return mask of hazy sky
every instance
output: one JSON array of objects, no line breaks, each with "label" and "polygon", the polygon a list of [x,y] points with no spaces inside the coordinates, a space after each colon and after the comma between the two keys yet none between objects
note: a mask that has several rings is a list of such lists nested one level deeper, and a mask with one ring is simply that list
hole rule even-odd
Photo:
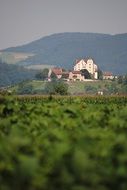
[{"label": "hazy sky", "polygon": [[127,32],[127,0],[0,0],[0,49],[12,46],[20,45],[26,43],[30,42],[41,37],[55,33],[64,32],[92,32],[112,34],[125,33]]}]

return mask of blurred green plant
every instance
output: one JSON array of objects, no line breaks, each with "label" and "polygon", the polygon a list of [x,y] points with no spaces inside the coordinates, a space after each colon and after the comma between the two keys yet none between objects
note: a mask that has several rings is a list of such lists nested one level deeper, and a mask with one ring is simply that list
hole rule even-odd
[{"label": "blurred green plant", "polygon": [[55,190],[57,189],[64,190],[127,190],[127,145],[127,116],[127,97],[65,97],[54,96],[50,97],[34,96],[6,97],[0,97],[0,190]]}]

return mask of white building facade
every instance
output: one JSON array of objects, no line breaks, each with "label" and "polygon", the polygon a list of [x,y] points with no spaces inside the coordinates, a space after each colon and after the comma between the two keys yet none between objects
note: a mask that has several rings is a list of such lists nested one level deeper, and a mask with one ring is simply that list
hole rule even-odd
[{"label": "white building facade", "polygon": [[76,63],[74,67],[74,71],[79,71],[83,69],[89,70],[88,71],[89,73],[93,75],[94,79],[98,79],[98,66],[94,63],[93,59],[89,58],[90,59],[86,59],[76,60]]},{"label": "white building facade", "polygon": [[82,75],[80,71],[72,71],[70,72],[69,73],[69,80],[72,81],[84,81],[85,79],[83,75]]}]

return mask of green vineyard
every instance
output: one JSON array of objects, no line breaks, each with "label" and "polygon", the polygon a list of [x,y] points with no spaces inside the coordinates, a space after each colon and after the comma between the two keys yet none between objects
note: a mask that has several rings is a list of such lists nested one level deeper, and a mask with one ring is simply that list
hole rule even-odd
[{"label": "green vineyard", "polygon": [[76,96],[23,96],[7,97],[1,96],[0,99],[0,190],[127,190],[127,96],[114,96],[110,97],[100,96],[85,96],[78,97]]}]

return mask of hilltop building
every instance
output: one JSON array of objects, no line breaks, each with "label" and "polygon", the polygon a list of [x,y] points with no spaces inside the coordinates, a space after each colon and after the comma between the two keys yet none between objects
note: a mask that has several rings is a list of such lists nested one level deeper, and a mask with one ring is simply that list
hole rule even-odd
[{"label": "hilltop building", "polygon": [[113,73],[111,72],[103,72],[103,79],[106,80],[110,79],[110,80],[114,79]]},{"label": "hilltop building", "polygon": [[88,70],[89,73],[92,74],[92,75],[94,79],[98,79],[98,66],[94,63],[93,59],[89,58],[88,59],[84,59],[76,60],[76,62],[74,66],[74,71],[80,71],[84,69]]},{"label": "hilltop building", "polygon": [[[84,81],[85,79],[86,78],[82,75],[81,71],[73,71],[75,70],[71,71],[62,71],[62,69],[60,68],[53,68],[50,73],[49,78],[52,72],[56,75],[57,79],[61,79],[62,77],[63,80],[70,81]],[[49,80],[50,82],[50,79]]]},{"label": "hilltop building", "polygon": [[63,80],[70,81],[84,81],[89,79],[84,77],[86,77],[81,70],[86,70],[91,74],[93,79],[98,79],[98,66],[94,63],[93,59],[89,58],[90,59],[84,59],[76,60],[76,62],[74,66],[73,71],[63,71],[63,69],[61,68],[56,67],[51,69],[49,73],[48,78],[49,82],[51,80],[50,77],[51,73],[54,73],[56,75],[57,79],[61,79],[62,78]]},{"label": "hilltop building", "polygon": [[81,71],[72,71],[70,72],[69,73],[69,80],[72,81],[84,81],[85,79],[86,78],[82,75]]},{"label": "hilltop building", "polygon": [[60,79],[62,76],[62,68],[60,68],[56,67],[52,69],[52,72],[56,75],[57,79]]}]

